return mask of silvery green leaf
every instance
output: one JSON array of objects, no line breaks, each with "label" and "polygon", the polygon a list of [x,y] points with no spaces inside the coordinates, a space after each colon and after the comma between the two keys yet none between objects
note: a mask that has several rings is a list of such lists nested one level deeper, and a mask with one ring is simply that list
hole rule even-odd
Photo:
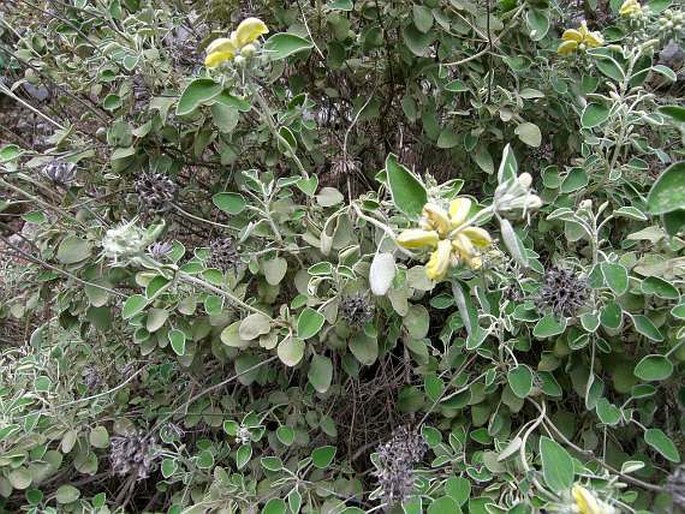
[{"label": "silvery green leaf", "polygon": [[396,268],[394,256],[390,253],[377,253],[374,257],[370,268],[369,279],[371,290],[375,296],[383,296],[387,293],[392,283],[396,273]]},{"label": "silvery green leaf", "polygon": [[515,232],[509,220],[502,218],[500,220],[500,224],[502,239],[513,258],[523,267],[527,267],[528,265],[527,258],[523,244]]}]

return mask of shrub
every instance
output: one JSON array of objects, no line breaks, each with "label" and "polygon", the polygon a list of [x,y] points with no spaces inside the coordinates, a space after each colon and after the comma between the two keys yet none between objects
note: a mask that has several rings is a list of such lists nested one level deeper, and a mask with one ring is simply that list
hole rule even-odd
[{"label": "shrub", "polygon": [[0,7],[0,89],[5,121],[0,132],[1,242],[5,256],[1,271],[0,503],[6,512],[330,513],[661,512],[683,508],[685,310],[684,285],[685,167],[683,156],[682,48],[685,13],[667,0],[575,3],[532,0],[471,3],[467,0],[287,2],[11,1]]}]

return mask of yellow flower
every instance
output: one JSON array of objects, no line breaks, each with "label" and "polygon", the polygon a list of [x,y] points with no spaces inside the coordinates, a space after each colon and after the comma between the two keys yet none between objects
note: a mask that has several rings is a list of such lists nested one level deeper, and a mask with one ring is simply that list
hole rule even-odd
[{"label": "yellow flower", "polygon": [[268,28],[264,22],[257,18],[252,17],[244,20],[239,24],[235,32],[232,33],[231,37],[234,41],[237,47],[240,48],[257,40],[260,36],[268,33],[269,32]]},{"label": "yellow flower", "polygon": [[635,14],[638,14],[642,12],[642,7],[640,3],[636,0],[625,0],[621,6],[619,10],[619,15],[622,16],[629,17]]},{"label": "yellow flower", "polygon": [[444,277],[450,265],[452,248],[451,240],[444,239],[439,241],[437,248],[432,254],[426,266],[426,275],[432,280],[437,281]]},{"label": "yellow flower", "polygon": [[580,485],[577,484],[572,487],[572,495],[577,509],[580,514],[610,514],[614,511],[596,498],[592,493]]},{"label": "yellow flower", "polygon": [[562,55],[567,55],[577,50],[584,50],[587,48],[595,48],[603,45],[604,41],[602,36],[599,32],[589,31],[586,23],[584,20],[578,29],[566,29],[562,35],[562,42],[558,47],[557,52]]},{"label": "yellow flower", "polygon": [[237,53],[237,49],[233,41],[228,38],[218,38],[211,43],[207,48],[207,55],[205,59],[205,67],[213,68],[218,66],[233,59]]},{"label": "yellow flower", "polygon": [[450,266],[464,264],[473,269],[479,269],[482,265],[481,252],[492,243],[492,239],[488,232],[484,229],[466,224],[472,204],[470,199],[462,197],[451,201],[447,212],[440,206],[428,202],[423,208],[420,228],[406,229],[397,238],[397,243],[404,248],[411,249],[427,248],[434,250],[426,266],[426,273],[429,278],[436,281],[443,278]]},{"label": "yellow flower", "polygon": [[417,249],[426,247],[435,248],[438,244],[439,240],[439,236],[437,232],[433,230],[415,229],[407,229],[400,234],[397,238],[397,243],[401,246],[408,249]]}]

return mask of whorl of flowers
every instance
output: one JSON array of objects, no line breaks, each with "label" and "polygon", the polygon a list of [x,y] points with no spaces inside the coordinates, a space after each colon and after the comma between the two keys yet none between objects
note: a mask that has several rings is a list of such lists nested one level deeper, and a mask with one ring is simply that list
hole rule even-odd
[{"label": "whorl of flowers", "polygon": [[137,193],[139,209],[142,214],[149,215],[161,214],[171,209],[171,204],[175,199],[178,192],[178,188],[175,182],[165,175],[153,172],[145,172],[135,181],[135,189]]},{"label": "whorl of flowers", "polygon": [[623,17],[632,17],[641,15],[643,11],[642,5],[640,4],[638,0],[625,0],[619,9],[619,15]]},{"label": "whorl of flowers", "polygon": [[239,55],[244,58],[252,56],[255,52],[256,48],[253,43],[257,41],[259,37],[269,32],[268,28],[264,22],[260,19],[251,17],[243,20],[228,38],[219,38],[215,40],[208,46],[206,51],[205,66],[209,68],[215,68],[224,63],[231,61]]},{"label": "whorl of flowers", "polygon": [[350,327],[357,330],[362,328],[365,324],[373,319],[373,307],[365,295],[361,293],[355,294],[343,297],[340,302],[339,313],[342,319],[346,321]]},{"label": "whorl of flowers", "polygon": [[119,436],[112,437],[111,441],[109,459],[113,472],[119,475],[134,475],[138,480],[147,478],[151,472],[154,459],[154,440],[152,436],[143,436],[139,434]]},{"label": "whorl of flowers", "polygon": [[469,198],[459,197],[450,202],[448,210],[429,202],[423,208],[419,227],[403,231],[397,238],[397,243],[401,246],[408,249],[416,249],[427,248],[433,251],[426,266],[426,274],[432,280],[438,281],[445,276],[450,266],[464,264],[473,269],[479,269],[482,265],[482,252],[493,242],[490,234],[483,228],[471,226],[467,221],[472,202]]},{"label": "whorl of flowers", "polygon": [[233,238],[228,237],[213,240],[210,244],[210,255],[207,264],[211,267],[225,271],[234,270],[239,267],[241,261],[239,252],[236,244]]},{"label": "whorl of flowers", "polygon": [[562,55],[568,55],[577,51],[584,51],[589,48],[595,48],[604,45],[604,40],[602,36],[599,32],[589,30],[585,21],[583,21],[578,29],[566,29],[562,35],[562,42],[558,47],[557,52]]},{"label": "whorl of flowers", "polygon": [[389,441],[379,446],[376,451],[378,458],[377,469],[375,473],[382,493],[383,499],[389,506],[400,504],[411,495],[414,485],[414,468],[423,458],[427,450],[427,446],[421,435],[416,431],[402,425],[394,431]]},{"label": "whorl of flowers", "polygon": [[572,317],[576,315],[579,309],[585,305],[589,296],[589,287],[586,280],[565,269],[554,267],[546,272],[543,279],[543,283],[534,302],[540,311],[550,310],[556,315],[560,317]]}]

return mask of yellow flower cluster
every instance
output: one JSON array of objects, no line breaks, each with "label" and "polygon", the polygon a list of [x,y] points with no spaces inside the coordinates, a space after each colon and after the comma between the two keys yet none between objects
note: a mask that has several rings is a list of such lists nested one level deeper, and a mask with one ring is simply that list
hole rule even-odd
[{"label": "yellow flower cluster", "polygon": [[602,46],[604,42],[602,35],[598,32],[589,30],[584,20],[578,29],[569,29],[565,30],[562,36],[562,42],[556,51],[562,55],[567,55],[579,50],[583,51],[588,48],[594,48]]},{"label": "yellow flower cluster", "polygon": [[470,199],[463,197],[453,199],[447,212],[441,207],[428,202],[423,208],[419,228],[405,230],[397,237],[397,243],[401,246],[408,249],[418,249],[427,248],[433,251],[426,267],[426,273],[429,278],[436,281],[442,279],[450,267],[463,263],[474,269],[480,268],[482,264],[481,251],[492,243],[492,239],[488,232],[482,228],[471,226],[466,223],[472,203]]},{"label": "yellow flower cluster", "polygon": [[625,17],[630,17],[642,14],[642,7],[638,0],[625,0],[621,6],[619,10],[619,15]]},{"label": "yellow flower cluster", "polygon": [[247,18],[240,23],[235,31],[232,32],[229,38],[219,38],[213,41],[208,47],[206,51],[205,66],[212,68],[216,67],[235,58],[238,53],[244,54],[248,56],[254,53],[255,48],[252,44],[261,36],[269,32],[265,23],[261,20],[257,18]]},{"label": "yellow flower cluster", "polygon": [[572,487],[572,494],[575,504],[574,506],[576,511],[580,514],[613,514],[614,510],[612,507],[599,500],[589,491],[585,488],[577,484]]}]

